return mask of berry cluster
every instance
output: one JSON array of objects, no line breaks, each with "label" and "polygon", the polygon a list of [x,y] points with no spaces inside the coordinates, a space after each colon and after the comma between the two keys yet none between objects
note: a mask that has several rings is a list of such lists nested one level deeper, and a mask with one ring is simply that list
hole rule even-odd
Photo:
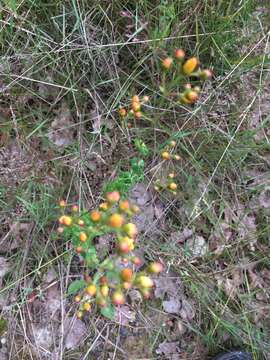
[{"label": "berry cluster", "polygon": [[[143,115],[142,110],[142,105],[148,102],[149,101],[149,97],[148,96],[144,96],[141,100],[140,97],[137,95],[133,95],[135,96],[132,96],[129,109],[122,107],[119,108],[118,111],[119,114],[122,119],[128,119],[131,117],[138,120],[142,118]],[[130,123],[129,128],[131,125]]]},{"label": "berry cluster", "polygon": [[[80,213],[77,205],[71,206],[71,212],[69,215],[63,214],[59,219],[58,233],[70,236],[75,250],[83,259],[86,266],[92,270],[92,273],[86,275],[82,284],[82,289],[80,295],[75,296],[75,302],[79,304],[79,308],[77,315],[79,318],[83,316],[83,311],[90,311],[93,305],[97,306],[105,316],[108,316],[108,310],[115,306],[124,304],[126,300],[124,293],[133,287],[139,290],[145,299],[150,298],[150,291],[154,284],[149,274],[156,274],[163,270],[161,263],[151,263],[145,270],[136,271],[141,264],[141,260],[131,252],[134,250],[136,237],[138,232],[135,224],[129,221],[131,217],[139,212],[139,208],[135,205],[133,205],[126,199],[121,199],[119,191],[113,191],[105,195],[106,200],[99,205],[99,208],[89,212],[84,212]],[[97,237],[108,233],[115,234],[113,252],[104,257],[100,258],[94,246],[93,240]],[[66,209],[66,204],[62,199],[59,204],[61,208]]]}]

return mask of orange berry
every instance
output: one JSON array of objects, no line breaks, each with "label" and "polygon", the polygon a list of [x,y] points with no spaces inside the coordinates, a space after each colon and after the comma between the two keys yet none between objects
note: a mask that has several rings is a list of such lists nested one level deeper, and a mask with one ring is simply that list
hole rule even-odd
[{"label": "orange berry", "polygon": [[88,285],[85,290],[86,294],[91,296],[95,296],[96,292],[96,286],[93,284],[89,285]]},{"label": "orange berry", "polygon": [[122,211],[127,211],[130,207],[128,200],[123,200],[119,202],[119,209]]},{"label": "orange berry", "polygon": [[153,281],[150,277],[142,275],[140,276],[136,279],[136,282],[140,287],[145,288],[150,288],[154,286],[154,282]]},{"label": "orange berry", "polygon": [[63,219],[63,224],[67,226],[70,226],[72,222],[72,218],[69,216],[64,216]]},{"label": "orange berry", "polygon": [[193,103],[193,102],[197,101],[197,100],[199,96],[197,92],[195,91],[191,91],[193,90],[189,91],[186,95],[187,99]]},{"label": "orange berry", "polygon": [[130,282],[132,278],[133,274],[133,272],[131,268],[125,268],[121,270],[120,275],[120,276],[123,281]]},{"label": "orange berry", "polygon": [[114,203],[119,201],[120,199],[120,193],[117,191],[114,191],[110,192],[106,194],[106,198],[109,203]]},{"label": "orange berry", "polygon": [[89,303],[84,303],[83,306],[83,310],[86,311],[90,311],[91,309],[91,304]]},{"label": "orange berry", "polygon": [[134,95],[132,98],[132,102],[140,102],[139,97],[138,95]]},{"label": "orange berry", "polygon": [[100,204],[99,207],[100,209],[104,211],[108,210],[109,206],[107,202],[104,202]]},{"label": "orange berry", "polygon": [[119,107],[118,112],[121,117],[125,117],[127,114],[127,113],[126,109],[122,108],[120,108]]},{"label": "orange berry", "polygon": [[195,57],[191,57],[193,58],[190,58],[184,63],[182,68],[183,72],[185,75],[189,75],[194,72],[194,71],[196,68],[198,64],[198,59]]},{"label": "orange berry", "polygon": [[114,293],[113,291],[112,298],[112,303],[117,306],[119,305],[123,305],[125,302],[125,298],[122,292],[118,290],[117,289]]},{"label": "orange berry", "polygon": [[87,236],[85,232],[80,232],[79,235],[79,240],[82,242],[86,242],[87,238]]},{"label": "orange berry", "polygon": [[79,211],[79,209],[78,205],[74,204],[73,206],[72,204],[71,211],[75,213]]},{"label": "orange berry", "polygon": [[90,214],[90,218],[93,222],[97,222],[99,221],[101,217],[101,213],[97,210],[93,210]]},{"label": "orange berry", "polygon": [[100,288],[100,294],[105,298],[107,297],[109,292],[109,288],[108,285],[102,285]]},{"label": "orange berry", "polygon": [[78,221],[78,225],[80,226],[84,226],[84,221],[80,219]]},{"label": "orange berry", "polygon": [[77,296],[75,296],[74,300],[77,304],[78,303],[81,301],[81,298],[78,294]]},{"label": "orange berry", "polygon": [[185,51],[182,49],[176,49],[174,53],[174,57],[178,60],[183,60],[185,56]]},{"label": "orange berry", "polygon": [[168,57],[162,60],[162,67],[166,70],[168,70],[171,66],[173,62],[173,59],[169,57]]},{"label": "orange berry", "polygon": [[170,190],[176,190],[177,188],[177,184],[173,182],[169,184],[168,187]]},{"label": "orange berry", "polygon": [[81,311],[77,311],[76,314],[77,318],[80,319],[83,317],[83,312]]},{"label": "orange berry", "polygon": [[171,157],[170,156],[169,152],[165,151],[163,153],[162,151],[161,157],[164,159],[162,160],[167,160]]},{"label": "orange berry", "polygon": [[58,233],[60,234],[64,232],[64,228],[62,227],[58,227],[57,230]]},{"label": "orange berry", "polygon": [[111,227],[115,228],[119,228],[124,224],[124,220],[125,221],[123,216],[117,213],[115,213],[111,215],[108,219],[108,225]]},{"label": "orange berry", "polygon": [[148,267],[148,272],[156,274],[162,272],[163,270],[163,265],[161,263],[157,262],[155,262],[151,263]]},{"label": "orange berry", "polygon": [[62,200],[59,201],[59,206],[61,207],[65,207],[66,205],[66,201],[62,199]]},{"label": "orange berry", "polygon": [[128,223],[123,226],[123,231],[131,238],[137,237],[136,236],[138,232],[136,225],[133,223]]},{"label": "orange berry", "polygon": [[142,116],[142,112],[138,111],[134,113],[134,117],[137,119],[140,119]]},{"label": "orange berry", "polygon": [[83,252],[83,248],[81,246],[77,246],[79,247],[76,247],[76,252],[79,254]]}]

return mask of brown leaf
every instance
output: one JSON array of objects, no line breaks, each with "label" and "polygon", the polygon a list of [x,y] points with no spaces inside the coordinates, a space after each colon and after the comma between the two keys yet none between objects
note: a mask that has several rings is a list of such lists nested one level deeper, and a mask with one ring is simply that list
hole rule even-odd
[{"label": "brown leaf", "polygon": [[77,318],[67,317],[64,321],[64,326],[65,334],[64,332],[65,342],[65,347],[68,349],[73,349],[77,347],[82,341],[87,331],[87,329],[85,325],[81,320]]},{"label": "brown leaf", "polygon": [[163,301],[162,304],[163,308],[165,312],[173,314],[173,313],[178,314],[180,311],[182,306],[180,300],[178,298],[172,297],[167,301]]},{"label": "brown leaf", "polygon": [[160,275],[157,279],[154,280],[155,284],[155,289],[154,294],[156,298],[161,298],[162,300],[166,294],[170,297],[175,297],[182,293],[183,289],[182,288],[182,284],[178,276],[173,276],[173,275],[169,273],[169,274]]},{"label": "brown leaf", "polygon": [[162,343],[158,345],[160,346],[156,349],[156,353],[160,355],[164,355],[165,357],[165,359],[172,359],[172,356],[179,353],[179,342],[169,342],[165,341]]},{"label": "brown leaf", "polygon": [[193,230],[186,228],[185,228],[181,231],[177,231],[172,233],[170,237],[170,242],[175,243],[183,243],[193,235]]}]

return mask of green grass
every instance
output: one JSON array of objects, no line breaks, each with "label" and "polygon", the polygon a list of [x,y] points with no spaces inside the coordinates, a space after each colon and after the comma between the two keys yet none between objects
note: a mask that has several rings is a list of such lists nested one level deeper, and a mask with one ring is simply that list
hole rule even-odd
[{"label": "green grass", "polygon": [[[20,296],[28,278],[32,287],[37,288],[47,268],[56,268],[64,292],[70,277],[74,276],[74,259],[70,254],[66,255],[67,248],[55,234],[58,199],[64,197],[71,203],[78,202],[81,208],[92,208],[98,203],[104,186],[118,174],[129,171],[131,159],[139,155],[130,144],[138,137],[150,148],[150,155],[145,158],[144,180],[148,186],[152,184],[161,148],[168,138],[177,140],[177,150],[182,159],[176,166],[179,193],[176,200],[165,194],[158,196],[163,203],[167,228],[160,231],[160,239],[145,237],[140,241],[150,259],[160,258],[172,267],[184,283],[186,296],[194,301],[197,316],[187,325],[191,344],[184,349],[192,358],[195,344],[201,344],[209,356],[229,347],[240,347],[252,352],[254,359],[266,359],[270,352],[268,340],[267,318],[270,306],[265,304],[265,317],[255,321],[258,289],[251,289],[247,268],[243,272],[243,281],[236,296],[231,299],[218,284],[215,274],[230,277],[244,261],[248,263],[256,262],[255,273],[269,267],[268,233],[269,229],[268,209],[260,208],[255,211],[257,231],[242,238],[237,234],[238,222],[233,220],[229,225],[234,236],[228,244],[221,235],[218,245],[224,245],[224,250],[219,254],[210,251],[208,255],[193,262],[187,252],[170,242],[170,232],[189,227],[208,241],[214,229],[221,229],[226,210],[248,202],[259,195],[264,185],[249,184],[251,171],[267,174],[269,170],[269,133],[269,115],[261,118],[260,127],[265,135],[259,142],[254,138],[255,130],[248,125],[254,110],[258,113],[268,79],[269,57],[266,52],[270,42],[264,14],[253,16],[258,2],[250,0],[242,1],[210,0],[156,1],[142,0],[138,2],[122,1],[92,3],[88,1],[24,1],[6,0],[0,4],[0,84],[1,88],[0,133],[1,156],[11,144],[31,155],[32,167],[25,173],[7,160],[0,165],[5,171],[10,167],[10,175],[2,178],[0,186],[0,234],[10,244],[14,235],[8,233],[13,222],[29,223],[29,231],[22,234],[19,248],[0,253],[11,261],[13,270],[4,281],[0,294],[12,294],[19,308],[5,311],[0,316],[17,321],[13,335],[18,335],[25,324],[25,298]],[[172,52],[175,47],[184,47],[188,55],[198,55],[203,65],[214,69],[215,76],[211,84],[204,88],[202,102],[187,111],[173,101],[169,103],[159,90],[160,76],[159,59]],[[130,96],[136,93],[150,96],[149,121],[127,131],[121,127],[117,113],[118,106],[127,106]],[[52,122],[59,117],[63,103],[70,111],[70,123],[60,125],[59,134],[72,129],[73,141],[66,147],[57,147],[48,138]],[[149,347],[155,357],[155,349],[167,336],[166,331],[153,327],[152,333],[147,328]],[[92,333],[98,334],[101,324],[92,319],[89,328]],[[132,12],[132,21],[120,16],[123,10]],[[255,250],[247,246],[254,237],[258,238]],[[22,346],[27,358],[31,351],[25,342]],[[158,311],[162,310],[160,303],[155,301],[151,304]],[[10,180],[17,171],[20,176],[16,182]],[[244,215],[253,214],[254,210],[246,207]],[[19,166],[28,166],[27,157]],[[110,332],[109,341],[118,341]],[[70,350],[65,355],[67,359],[73,354]],[[161,176],[167,171],[161,168]]]}]

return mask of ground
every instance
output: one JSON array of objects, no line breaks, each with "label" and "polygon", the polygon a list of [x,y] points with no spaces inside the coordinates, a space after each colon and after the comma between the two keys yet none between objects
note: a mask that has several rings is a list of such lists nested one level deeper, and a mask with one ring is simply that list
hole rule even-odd
[{"label": "ground", "polygon": [[[270,170],[269,107],[270,101],[269,54],[269,8],[266,3],[249,0],[241,1],[138,1],[57,1],[4,0],[0,5],[0,293],[0,360],[43,359],[207,359],[221,351],[232,348],[249,350],[255,360],[270,359],[269,331],[270,327],[270,265],[269,258]],[[100,203],[104,191],[111,183],[127,174],[131,177],[119,186],[127,192],[128,198],[140,206],[142,212],[134,218],[140,232],[136,251],[145,261],[156,260],[164,264],[164,272],[155,278],[155,288],[150,301],[144,302],[138,292],[130,292],[127,304],[118,309],[114,319],[109,321],[94,312],[80,320],[75,317],[76,306],[66,292],[70,282],[81,277],[84,267],[68,243],[56,232],[59,213],[58,200],[63,198],[70,204],[77,203],[81,209],[91,210]],[[214,77],[204,84],[198,102],[191,106],[182,106],[162,96],[160,59],[173,53],[175,48],[184,48],[188,56],[197,56],[205,67],[213,69]],[[118,115],[118,108],[127,106],[131,95],[150,96],[146,108],[149,118],[127,127]],[[130,161],[139,155],[133,141],[140,138],[149,149],[142,173],[130,172]],[[160,152],[167,139],[174,139],[180,160],[172,165],[161,160]],[[177,194],[155,191],[154,184],[159,177],[161,183],[173,169],[178,186]],[[110,239],[100,238],[97,247],[107,247]]]}]

